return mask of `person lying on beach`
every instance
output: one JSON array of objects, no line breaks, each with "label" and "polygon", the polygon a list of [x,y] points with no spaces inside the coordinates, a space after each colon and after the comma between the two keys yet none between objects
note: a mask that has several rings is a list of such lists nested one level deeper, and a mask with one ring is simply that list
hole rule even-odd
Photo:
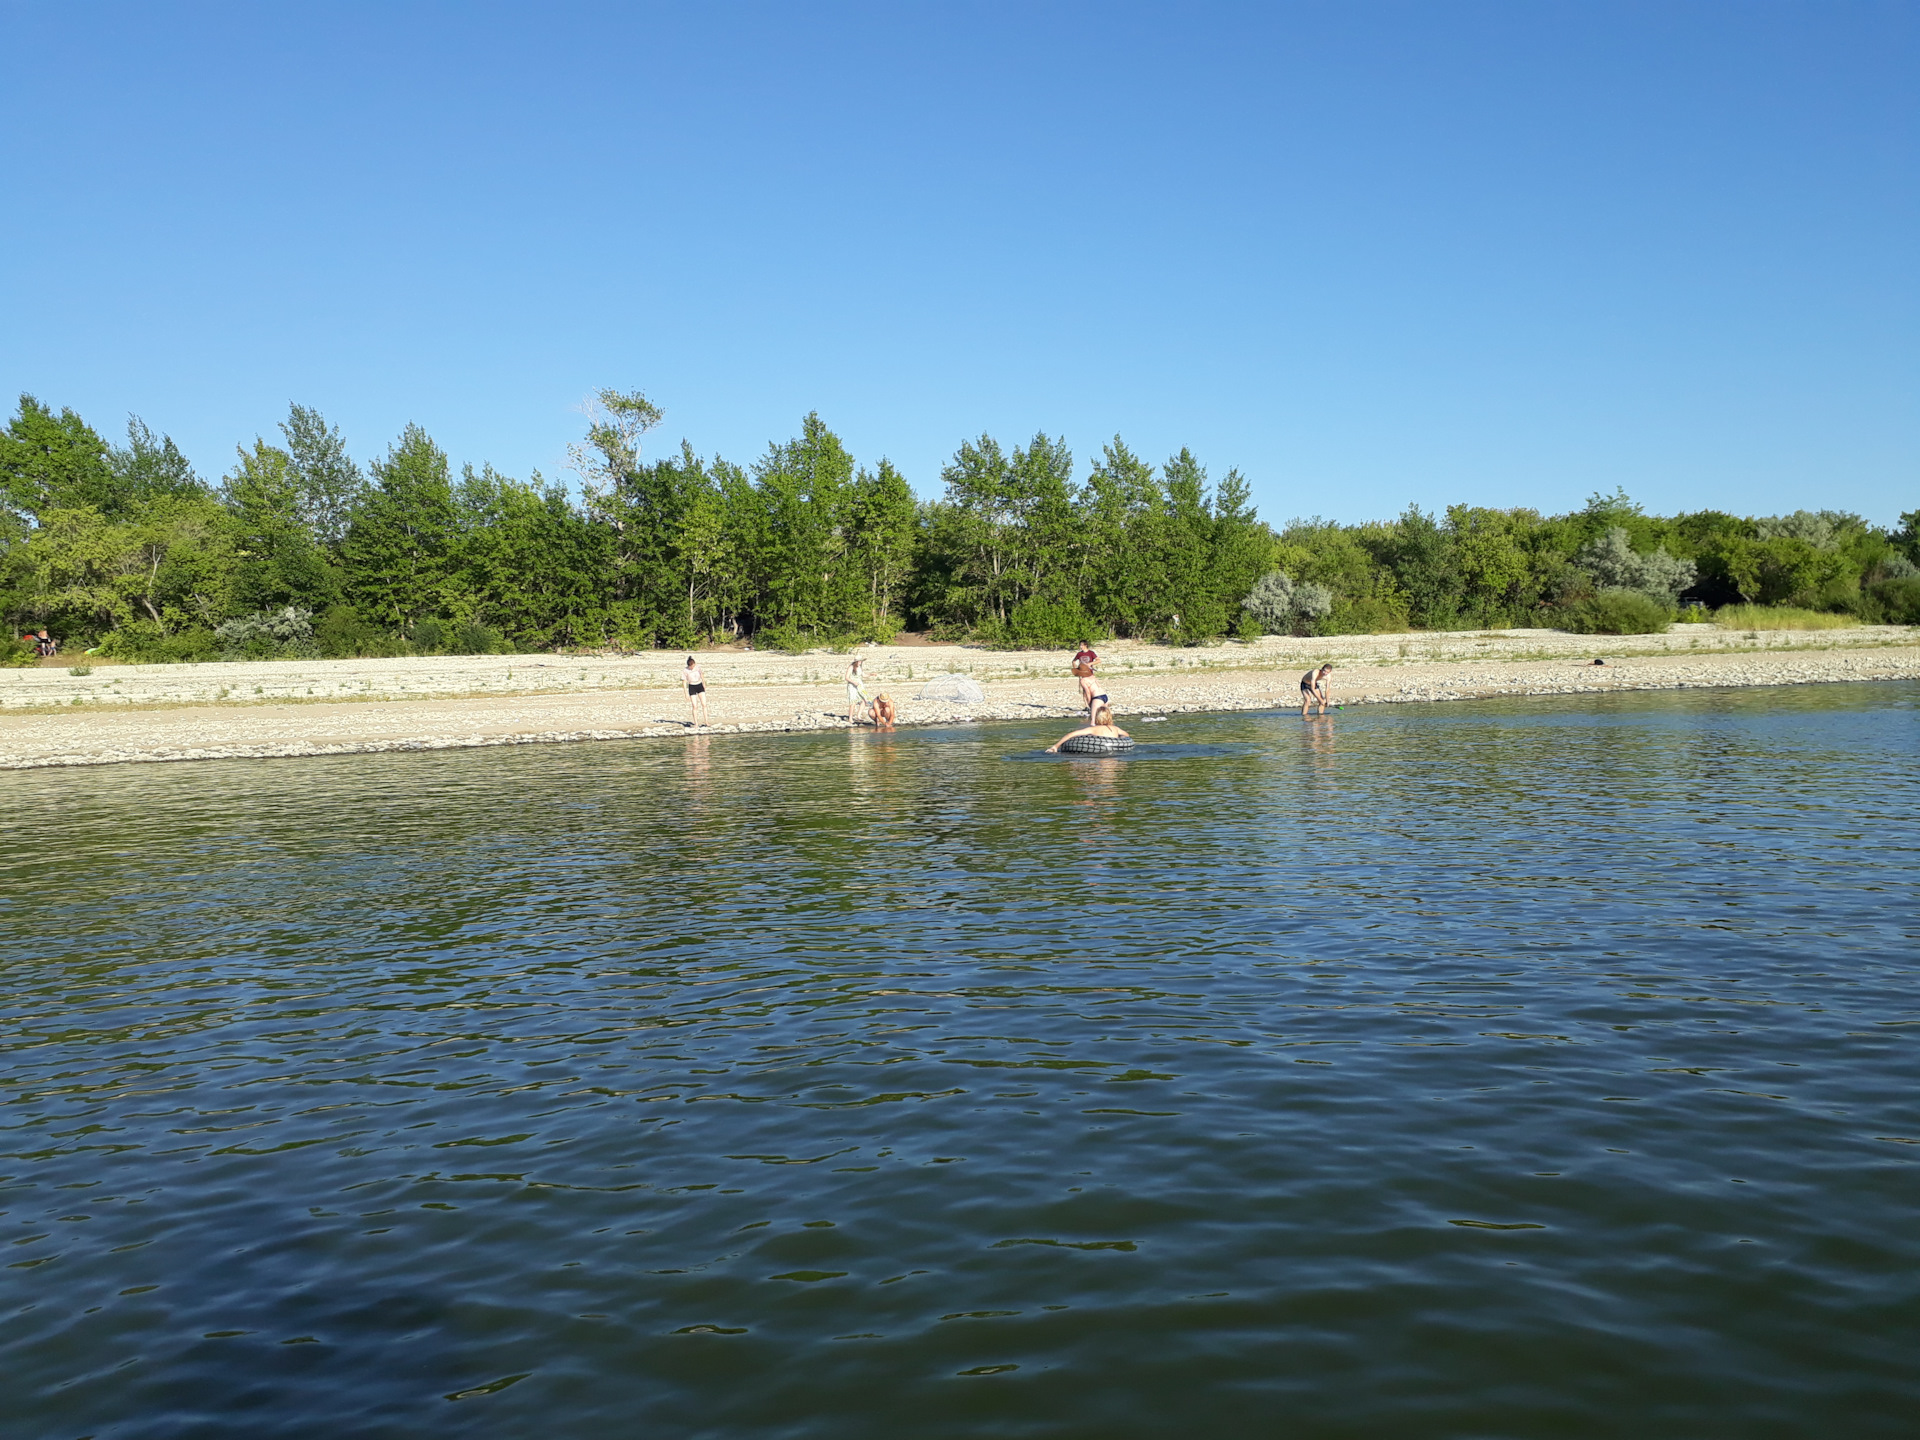
[{"label": "person lying on beach", "polygon": [[1302,717],[1306,718],[1310,704],[1318,702],[1320,714],[1325,714],[1330,700],[1330,683],[1327,678],[1333,669],[1332,663],[1325,663],[1316,671],[1311,670],[1302,676],[1300,683]]},{"label": "person lying on beach", "polygon": [[1110,707],[1103,703],[1094,710],[1091,724],[1071,732],[1046,749],[1046,753],[1058,753],[1063,742],[1082,736],[1096,736],[1106,738],[1131,738],[1126,731],[1116,726]]},{"label": "person lying on beach", "polygon": [[895,726],[896,713],[894,704],[888,693],[882,692],[873,697],[872,706],[875,727],[880,730],[893,730]]},{"label": "person lying on beach", "polygon": [[690,709],[690,725],[703,725],[708,723],[707,706],[703,674],[694,656],[688,655],[683,677]]}]

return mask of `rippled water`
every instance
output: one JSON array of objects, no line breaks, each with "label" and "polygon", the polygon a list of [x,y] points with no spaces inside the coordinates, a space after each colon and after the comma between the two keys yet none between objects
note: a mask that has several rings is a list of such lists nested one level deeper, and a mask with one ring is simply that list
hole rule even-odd
[{"label": "rippled water", "polygon": [[1297,715],[1184,718],[1142,731],[1161,759],[1008,763],[1058,732],[1001,727],[111,768],[0,776],[5,803],[0,1368],[15,1434],[50,1437],[511,1436],[1771,1436],[1912,1434],[1920,1423],[1919,686],[1858,686],[1370,708],[1303,725]]}]

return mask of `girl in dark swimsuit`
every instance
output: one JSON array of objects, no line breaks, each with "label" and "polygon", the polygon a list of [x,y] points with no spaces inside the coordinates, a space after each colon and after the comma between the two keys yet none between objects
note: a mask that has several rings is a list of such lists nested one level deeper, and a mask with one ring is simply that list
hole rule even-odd
[{"label": "girl in dark swimsuit", "polygon": [[683,675],[690,711],[690,725],[703,725],[708,723],[703,674],[694,656],[688,655]]}]

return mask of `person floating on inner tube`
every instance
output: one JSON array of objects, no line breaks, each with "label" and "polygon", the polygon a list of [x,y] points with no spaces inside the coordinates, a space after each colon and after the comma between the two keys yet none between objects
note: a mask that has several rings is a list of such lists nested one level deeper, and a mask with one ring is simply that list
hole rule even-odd
[{"label": "person floating on inner tube", "polygon": [[1105,739],[1131,739],[1128,733],[1113,723],[1113,716],[1110,706],[1101,703],[1095,707],[1091,725],[1072,731],[1047,749],[1046,753],[1058,753],[1065,742],[1081,737],[1095,737]]}]

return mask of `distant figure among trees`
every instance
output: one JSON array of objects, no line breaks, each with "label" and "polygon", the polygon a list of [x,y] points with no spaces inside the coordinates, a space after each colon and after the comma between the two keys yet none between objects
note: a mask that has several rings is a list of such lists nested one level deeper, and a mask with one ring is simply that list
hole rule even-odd
[{"label": "distant figure among trees", "polygon": [[1306,718],[1310,704],[1319,703],[1319,713],[1325,714],[1330,701],[1330,683],[1328,678],[1333,668],[1332,663],[1325,663],[1316,670],[1310,670],[1302,676],[1300,683],[1302,717]]},{"label": "distant figure among trees", "polygon": [[689,704],[691,725],[705,725],[709,723],[703,673],[694,656],[688,655],[683,673],[683,678]]}]

